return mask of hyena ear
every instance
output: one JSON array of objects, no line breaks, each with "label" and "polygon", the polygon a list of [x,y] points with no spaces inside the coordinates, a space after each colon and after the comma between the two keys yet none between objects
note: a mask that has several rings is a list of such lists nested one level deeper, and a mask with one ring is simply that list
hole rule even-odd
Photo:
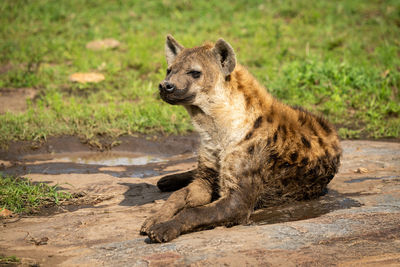
[{"label": "hyena ear", "polygon": [[231,73],[234,69],[236,65],[236,57],[233,49],[229,43],[222,39],[219,39],[212,50],[215,55],[220,63],[222,68],[223,74],[226,76],[230,75]]},{"label": "hyena ear", "polygon": [[170,66],[173,62],[175,58],[184,48],[184,47],[177,42],[172,36],[173,35],[168,34],[166,38],[165,49],[166,58],[168,66]]}]

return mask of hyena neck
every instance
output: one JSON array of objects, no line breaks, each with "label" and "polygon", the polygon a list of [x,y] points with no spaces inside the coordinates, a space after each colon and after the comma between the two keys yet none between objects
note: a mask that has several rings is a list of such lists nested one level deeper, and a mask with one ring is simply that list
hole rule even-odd
[{"label": "hyena neck", "polygon": [[269,107],[273,103],[273,99],[249,72],[243,67],[238,65],[229,77],[216,83],[212,95],[208,95],[204,100],[200,100],[198,105],[186,108],[191,116],[193,124],[199,133],[202,139],[212,139],[218,142],[224,146],[242,139],[253,125],[255,119],[263,114]]},{"label": "hyena neck", "polygon": [[199,134],[200,135],[201,143],[206,144],[204,143],[209,143],[213,140],[217,141],[218,134],[216,130],[217,129],[215,120],[211,115],[206,113],[201,107],[195,105],[191,105],[189,106],[185,106],[190,116],[191,116],[192,122],[195,128]]}]

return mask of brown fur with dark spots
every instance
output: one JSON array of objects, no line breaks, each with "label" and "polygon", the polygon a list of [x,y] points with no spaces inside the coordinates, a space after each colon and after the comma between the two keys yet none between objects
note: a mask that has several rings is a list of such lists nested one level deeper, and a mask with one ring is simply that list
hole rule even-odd
[{"label": "brown fur with dark spots", "polygon": [[180,184],[186,186],[173,193],[160,210],[143,224],[141,232],[148,235],[152,241],[166,242],[186,232],[223,225],[232,225],[246,222],[254,209],[283,203],[289,201],[315,198],[323,194],[327,185],[339,169],[341,150],[337,135],[333,127],[322,118],[314,115],[300,108],[289,107],[274,99],[256,80],[246,69],[236,63],[236,58],[231,46],[221,39],[215,44],[186,49],[168,35],[166,45],[166,54],[168,66],[168,73],[165,80],[160,84],[160,95],[167,103],[183,105],[191,116],[194,126],[200,135],[201,143],[199,150],[198,169],[184,174],[166,176],[158,182],[160,190],[176,189]]}]

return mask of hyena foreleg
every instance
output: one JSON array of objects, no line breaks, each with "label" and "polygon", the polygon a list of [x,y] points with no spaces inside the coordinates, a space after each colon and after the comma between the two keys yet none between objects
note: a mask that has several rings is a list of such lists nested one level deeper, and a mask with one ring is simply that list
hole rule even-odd
[{"label": "hyena foreleg", "polygon": [[251,204],[247,201],[245,196],[239,191],[236,191],[209,204],[192,208],[188,208],[181,211],[171,220],[161,223],[153,225],[148,231],[148,235],[151,240],[155,242],[167,242],[177,237],[182,233],[189,232],[202,227],[207,228],[223,225],[234,225],[243,223],[247,221],[252,209]]},{"label": "hyena foreleg", "polygon": [[262,187],[259,173],[255,170],[259,170],[259,163],[256,161],[248,161],[243,151],[236,149],[227,155],[221,165],[221,173],[219,174],[220,194],[220,198],[213,202],[206,205],[183,209],[179,212],[170,220],[155,224],[149,228],[147,232],[150,239],[156,242],[167,242],[186,232],[190,232],[199,228],[208,228],[223,225],[234,225],[246,222],[254,208],[256,202]]},{"label": "hyena foreleg", "polygon": [[194,207],[206,204],[211,202],[212,198],[212,194],[213,190],[211,186],[205,179],[197,178],[191,183],[187,186],[171,194],[171,195],[164,204],[159,211],[152,216],[147,219],[143,224],[140,231],[141,234],[148,234],[148,230],[155,224],[156,224],[170,220],[173,216],[183,209],[185,208]]}]

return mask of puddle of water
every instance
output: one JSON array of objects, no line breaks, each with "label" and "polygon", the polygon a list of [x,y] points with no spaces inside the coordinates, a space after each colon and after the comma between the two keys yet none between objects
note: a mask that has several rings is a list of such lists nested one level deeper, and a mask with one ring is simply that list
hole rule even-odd
[{"label": "puddle of water", "polygon": [[59,160],[65,162],[69,162],[83,164],[98,165],[113,166],[117,166],[140,165],[146,165],[150,163],[156,163],[164,161],[164,160],[150,156],[144,156],[140,157],[132,158],[127,157],[103,158],[98,159],[94,158],[89,158],[79,157],[75,158],[71,157],[65,157],[59,158]]},{"label": "puddle of water", "polygon": [[156,176],[163,175],[170,173],[169,171],[157,170],[148,169],[142,170],[144,169],[140,170],[137,170],[121,172],[105,172],[115,177],[120,178],[145,178],[152,177]]},{"label": "puddle of water", "polygon": [[55,175],[62,174],[79,173],[83,174],[102,173],[108,174],[120,178],[145,178],[167,174],[173,172],[167,167],[180,163],[194,160],[193,154],[186,154],[173,156],[159,155],[152,155],[140,153],[106,151],[108,152],[80,152],[68,153],[46,154],[26,155],[16,164],[5,168],[4,173],[12,175],[24,175],[32,173],[39,174],[48,174]]},{"label": "puddle of water", "polygon": [[363,205],[357,201],[353,199],[349,198],[334,196],[328,196],[328,195],[316,200],[296,202],[280,206],[272,207],[259,210],[252,214],[250,218],[255,224],[263,225],[302,220],[319,217],[324,214],[326,214],[335,210],[346,209],[354,207],[359,207]]},{"label": "puddle of water", "polygon": [[136,178],[144,178],[156,176],[169,173],[169,172],[162,171],[148,170],[144,170],[142,171],[135,171],[129,175],[129,177]]},{"label": "puddle of water", "polygon": [[53,155],[38,155],[25,157],[25,159],[32,160],[40,161],[44,161],[49,160],[58,162],[71,163],[84,164],[91,165],[114,166],[131,166],[148,165],[146,164],[165,162],[167,159],[163,158],[150,155],[139,154],[135,153],[131,153],[99,152],[73,153]]}]

